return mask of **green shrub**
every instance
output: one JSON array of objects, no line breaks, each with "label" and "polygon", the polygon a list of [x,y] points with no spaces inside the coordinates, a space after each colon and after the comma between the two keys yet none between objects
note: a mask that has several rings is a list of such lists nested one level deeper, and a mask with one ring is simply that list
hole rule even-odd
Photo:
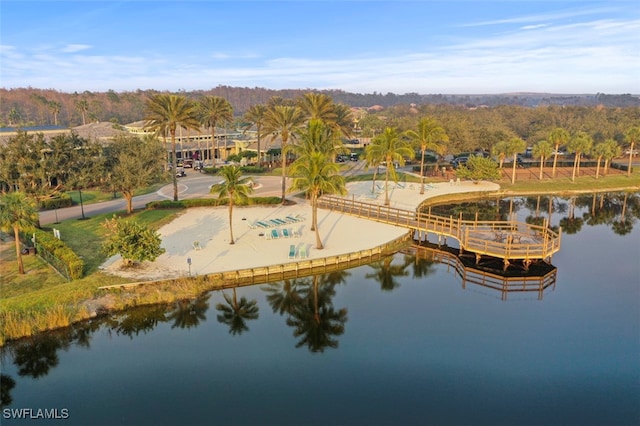
[{"label": "green shrub", "polygon": [[259,173],[263,173],[267,170],[263,167],[256,166],[250,165],[246,166],[241,166],[240,170],[244,173],[250,174]]},{"label": "green shrub", "polygon": [[47,198],[39,201],[39,206],[38,206],[40,210],[49,210],[63,208],[72,206],[72,198],[67,194],[60,194],[59,196],[52,198]]},{"label": "green shrub", "polygon": [[[209,198],[203,198],[199,199],[189,199],[177,201],[167,200],[148,202],[145,208],[152,209],[160,209],[200,207],[211,207],[227,205],[228,203],[227,199]],[[253,197],[248,199],[246,203],[241,203],[237,205],[273,205],[281,203],[281,198],[277,197]]]},{"label": "green shrub", "polygon": [[[72,250],[60,240],[56,238],[51,234],[41,230],[35,230],[35,243],[36,249],[50,264],[52,259],[48,259],[47,253],[55,258],[63,265],[67,272],[70,279],[77,279],[82,278],[84,270],[84,261]],[[53,265],[57,267],[60,265]]]}]

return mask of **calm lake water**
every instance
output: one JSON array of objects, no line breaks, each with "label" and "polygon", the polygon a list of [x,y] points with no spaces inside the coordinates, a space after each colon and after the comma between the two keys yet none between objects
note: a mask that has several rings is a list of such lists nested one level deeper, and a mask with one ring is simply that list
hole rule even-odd
[{"label": "calm lake water", "polygon": [[[388,260],[334,274],[211,293],[195,301],[129,311],[9,345],[2,352],[2,424],[129,425],[289,425],[409,425],[413,424],[516,425],[636,425],[640,423],[640,195],[607,194],[570,199],[552,198],[551,226],[563,225],[562,249],[551,261],[557,269],[557,281],[539,300],[536,293],[509,293],[504,301],[499,291],[467,283],[450,267],[398,254]],[[455,214],[506,217],[512,210],[519,220],[538,221],[549,216],[549,197],[471,203],[455,206]],[[67,419],[42,421],[9,419],[18,412],[31,417],[46,415],[39,408]]]}]

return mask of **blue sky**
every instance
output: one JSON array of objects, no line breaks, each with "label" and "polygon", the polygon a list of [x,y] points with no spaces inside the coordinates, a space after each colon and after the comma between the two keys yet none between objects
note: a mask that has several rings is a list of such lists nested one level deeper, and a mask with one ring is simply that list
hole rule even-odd
[{"label": "blue sky", "polygon": [[151,89],[176,91],[213,88],[219,85],[281,89],[338,89],[360,93],[420,93],[469,94],[523,92],[582,93],[640,93],[640,2],[629,0],[594,1],[510,0],[488,2],[468,0],[363,1],[176,1],[57,1],[1,0],[0,5],[0,86],[5,88],[32,87],[68,92]]}]

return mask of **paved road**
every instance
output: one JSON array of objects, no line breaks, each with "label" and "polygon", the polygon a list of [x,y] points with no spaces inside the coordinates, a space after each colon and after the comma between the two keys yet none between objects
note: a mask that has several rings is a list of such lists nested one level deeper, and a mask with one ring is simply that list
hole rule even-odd
[{"label": "paved road", "polygon": [[[210,190],[211,185],[221,182],[221,178],[213,175],[207,175],[191,172],[185,177],[178,179],[178,187],[179,199],[211,197]],[[71,207],[40,212],[40,225],[46,225],[69,219],[83,217],[80,205]],[[267,196],[274,195],[278,197],[281,193],[281,178],[270,176],[253,177],[256,187],[253,195]],[[114,200],[98,203],[84,205],[84,211],[86,218],[99,214],[126,210],[126,202],[122,197]],[[167,199],[173,200],[173,185],[169,183],[156,192],[134,197],[133,202],[134,209],[144,208],[146,204],[152,201]]]}]

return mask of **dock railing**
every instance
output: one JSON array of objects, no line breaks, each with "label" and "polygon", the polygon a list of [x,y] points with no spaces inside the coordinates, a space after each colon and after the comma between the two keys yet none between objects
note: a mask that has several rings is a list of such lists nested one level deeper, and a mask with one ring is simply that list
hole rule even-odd
[{"label": "dock railing", "polygon": [[530,260],[535,259],[550,259],[553,254],[559,251],[561,240],[561,228],[557,233],[545,226],[534,225],[517,221],[499,221],[463,220],[461,216],[455,217],[451,216],[447,217],[418,211],[414,211],[333,196],[324,195],[318,201],[319,207],[375,221],[408,228],[413,230],[445,236],[454,238],[459,241],[461,250],[469,251],[479,255],[487,255],[507,260],[512,259]]}]

